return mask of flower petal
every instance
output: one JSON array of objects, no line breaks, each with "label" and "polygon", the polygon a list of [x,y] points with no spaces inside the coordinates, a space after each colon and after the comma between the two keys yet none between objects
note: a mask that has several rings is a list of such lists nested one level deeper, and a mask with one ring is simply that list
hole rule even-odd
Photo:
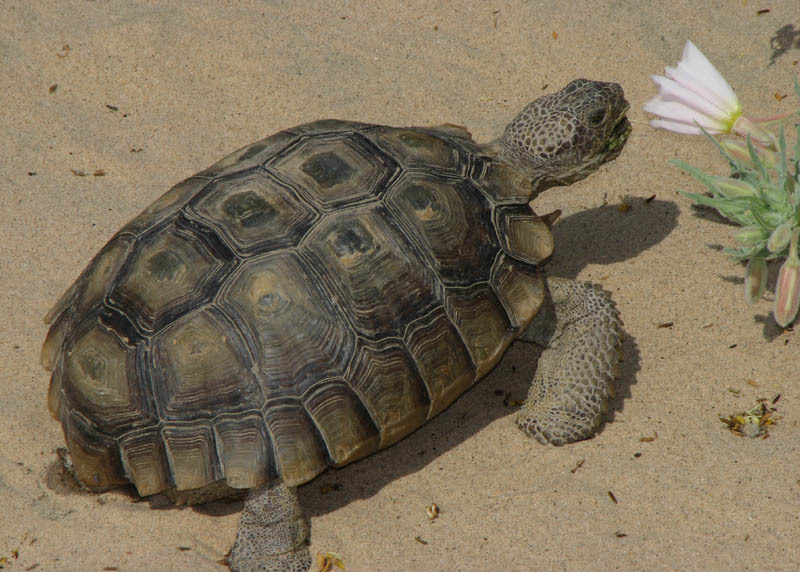
[{"label": "flower petal", "polygon": [[737,97],[726,80],[704,55],[691,41],[687,41],[683,51],[682,57],[676,68],[666,67],[665,74],[687,88],[696,92],[715,104],[727,114],[741,114],[741,107]]},{"label": "flower petal", "polygon": [[703,132],[696,126],[659,119],[650,120],[651,127],[663,129],[678,133],[698,135]]},{"label": "flower petal", "polygon": [[694,127],[693,133],[702,133],[696,126],[700,125],[708,131],[714,133],[723,133],[729,131],[730,126],[726,121],[711,117],[694,109],[688,107],[676,101],[666,101],[657,96],[656,98],[652,99],[644,106],[644,110],[659,116],[663,119],[672,122],[685,124]]},{"label": "flower petal", "polygon": [[702,95],[698,94],[696,90],[689,89],[676,81],[665,77],[657,76],[652,76],[653,80],[660,89],[658,97],[666,101],[672,101],[679,102],[702,113],[731,125],[735,119],[728,113],[721,109],[714,103]]}]

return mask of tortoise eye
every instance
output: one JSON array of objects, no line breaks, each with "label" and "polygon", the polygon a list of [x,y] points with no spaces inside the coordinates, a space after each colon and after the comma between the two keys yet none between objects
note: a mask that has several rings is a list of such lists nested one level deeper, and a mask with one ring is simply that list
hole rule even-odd
[{"label": "tortoise eye", "polygon": [[606,114],[606,109],[598,109],[590,114],[589,118],[589,122],[593,125],[598,125],[604,121]]}]

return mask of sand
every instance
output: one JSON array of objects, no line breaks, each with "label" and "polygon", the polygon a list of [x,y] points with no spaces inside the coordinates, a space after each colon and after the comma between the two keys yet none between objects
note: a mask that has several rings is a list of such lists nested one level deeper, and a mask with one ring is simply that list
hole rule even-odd
[{"label": "sand", "polygon": [[[588,179],[540,196],[536,210],[562,209],[549,273],[593,281],[611,292],[625,321],[624,364],[611,419],[594,439],[561,448],[539,446],[519,433],[503,396],[522,399],[534,368],[529,347],[517,344],[490,376],[429,424],[390,449],[302,486],[302,504],[312,523],[312,551],[341,553],[349,572],[492,570],[800,570],[800,489],[797,462],[800,443],[800,339],[797,332],[782,332],[769,318],[775,273],[763,301],[750,308],[743,302],[742,269],[718,250],[733,245],[736,228],[697,214],[677,190],[701,188],[667,160],[680,157],[706,170],[726,175],[726,167],[705,139],[652,130],[641,107],[656,92],[649,75],[677,62],[686,39],[694,40],[733,85],[748,112],[761,117],[797,108],[791,77],[800,72],[797,4],[793,2],[686,2],[444,2],[434,9],[429,2],[238,2],[144,3],[66,0],[61,2],[4,2],[0,8],[0,181],[0,385],[0,569],[50,571],[215,571],[234,539],[241,502],[219,502],[195,508],[159,508],[119,490],[93,496],[69,491],[54,474],[55,448],[63,444],[61,429],[46,410],[47,374],[39,364],[44,314],[115,231],[176,182],[208,166],[228,152],[287,126],[327,117],[400,125],[463,124],[481,141],[493,138],[525,103],[578,77],[620,82],[626,91],[635,130],[621,156]],[[718,418],[777,397],[779,420],[766,440],[735,437]],[[442,511],[430,522],[424,508],[434,501]],[[630,210],[618,209],[625,196]]]}]

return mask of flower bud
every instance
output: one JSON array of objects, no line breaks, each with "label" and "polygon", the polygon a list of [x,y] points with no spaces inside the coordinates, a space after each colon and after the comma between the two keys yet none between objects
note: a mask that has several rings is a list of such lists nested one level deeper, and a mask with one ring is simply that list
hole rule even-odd
[{"label": "flower bud", "polygon": [[715,176],[708,176],[709,179],[725,198],[731,198],[752,197],[756,196],[756,190],[749,184],[743,181],[729,177]]},{"label": "flower bud", "polygon": [[749,135],[752,141],[760,143],[774,150],[778,148],[777,142],[774,135],[751,120],[741,114],[735,121],[732,127],[733,132],[745,138]]},{"label": "flower bud", "polygon": [[787,203],[787,194],[782,190],[767,184],[762,186],[761,192],[762,196],[769,206],[774,209],[778,209]]},{"label": "flower bud", "polygon": [[777,323],[782,327],[787,327],[796,317],[800,303],[800,260],[797,253],[798,249],[798,237],[800,237],[800,226],[792,234],[789,255],[780,270],[776,287],[773,315]]},{"label": "flower bud", "polygon": [[786,221],[775,229],[770,236],[767,242],[767,249],[772,253],[779,253],[785,249],[790,243],[792,236],[792,226],[790,221]]},{"label": "flower bud", "polygon": [[[746,143],[738,140],[727,139],[720,142],[720,146],[735,159],[749,168],[755,168]],[[776,168],[779,159],[777,153],[767,149],[755,147],[756,152],[764,167],[770,169]]]},{"label": "flower bud", "polygon": [[753,209],[753,212],[758,214],[757,221],[760,217],[759,223],[765,224],[768,227],[776,227],[784,223],[786,218],[784,214],[767,208],[762,208],[758,209]]},{"label": "flower bud", "polygon": [[767,277],[767,268],[766,261],[762,258],[753,258],[748,261],[746,268],[745,281],[745,297],[748,304],[753,305],[760,300],[766,285]]},{"label": "flower bud", "polygon": [[765,232],[761,227],[755,226],[747,226],[742,229],[736,234],[735,238],[745,246],[753,246],[759,244],[768,237]]}]

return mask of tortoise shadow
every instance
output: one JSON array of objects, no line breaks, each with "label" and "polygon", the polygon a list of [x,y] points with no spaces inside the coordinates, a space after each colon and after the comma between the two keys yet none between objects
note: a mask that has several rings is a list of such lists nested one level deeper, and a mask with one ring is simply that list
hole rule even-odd
[{"label": "tortoise shadow", "polygon": [[[342,468],[329,470],[299,489],[300,501],[307,517],[311,518],[334,511],[355,501],[371,497],[397,478],[416,472],[498,419],[505,418],[512,424],[512,415],[519,408],[509,403],[525,398],[536,368],[536,360],[542,351],[533,344],[518,340],[513,344],[495,369],[456,400],[449,408],[402,440],[386,449]],[[553,230],[557,251],[547,268],[553,275],[573,278],[588,264],[610,264],[631,259],[664,239],[676,225],[678,207],[672,202],[631,199],[629,203],[631,208],[623,213],[616,206],[607,205],[575,214],[558,221]],[[600,432],[613,420],[617,411],[622,411],[640,367],[640,353],[634,338],[624,332],[622,344],[623,359],[614,397]],[[241,502],[230,499],[193,507],[195,511],[211,515],[228,514],[241,509]],[[530,440],[530,447],[542,446]],[[525,437],[520,431],[519,438],[525,441]]]},{"label": "tortoise shadow", "polygon": [[589,264],[613,264],[632,259],[662,241],[677,225],[678,207],[674,202],[633,198],[626,200],[626,207],[622,210],[619,205],[606,205],[577,213],[556,222],[552,230],[556,247],[554,255],[546,267],[548,273],[574,279]]}]

